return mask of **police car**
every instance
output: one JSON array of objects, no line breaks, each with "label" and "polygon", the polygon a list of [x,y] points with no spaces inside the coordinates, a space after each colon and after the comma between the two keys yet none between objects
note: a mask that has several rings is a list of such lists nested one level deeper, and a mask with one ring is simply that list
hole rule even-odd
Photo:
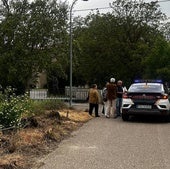
[{"label": "police car", "polygon": [[163,84],[161,80],[153,80],[155,81],[147,80],[136,80],[129,88],[126,94],[125,93],[123,97],[122,110],[122,119],[125,121],[129,120],[129,117],[132,115],[152,115],[169,116],[170,114],[170,103],[168,99],[168,93],[165,92],[165,89]]}]

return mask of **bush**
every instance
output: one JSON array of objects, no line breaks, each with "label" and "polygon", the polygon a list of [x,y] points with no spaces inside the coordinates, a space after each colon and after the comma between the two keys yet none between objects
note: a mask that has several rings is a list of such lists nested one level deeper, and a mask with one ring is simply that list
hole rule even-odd
[{"label": "bush", "polygon": [[29,103],[30,101],[27,94],[20,96],[16,96],[14,92],[15,90],[10,87],[7,87],[5,91],[4,98],[0,103],[0,125],[3,127],[1,128],[16,127],[20,125],[20,121],[22,116],[22,113],[29,111]]},{"label": "bush", "polygon": [[0,126],[3,128],[16,127],[20,126],[21,118],[25,116],[32,116],[41,114],[45,112],[45,110],[51,110],[60,109],[66,107],[66,106],[63,101],[57,100],[53,100],[37,101],[31,100],[28,95],[28,94],[17,96],[15,94],[15,89],[10,88],[12,87],[7,87],[4,94],[2,95],[0,95]]}]

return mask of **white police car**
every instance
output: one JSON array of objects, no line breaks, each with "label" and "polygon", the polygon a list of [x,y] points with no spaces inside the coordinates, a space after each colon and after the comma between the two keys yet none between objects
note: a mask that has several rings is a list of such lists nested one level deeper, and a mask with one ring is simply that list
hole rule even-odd
[{"label": "white police car", "polygon": [[125,121],[127,121],[131,115],[158,115],[169,116],[170,114],[170,103],[168,99],[168,93],[165,93],[165,91],[164,86],[160,80],[155,81],[143,80],[136,80],[129,88],[126,94],[124,94],[122,106],[122,119]]}]

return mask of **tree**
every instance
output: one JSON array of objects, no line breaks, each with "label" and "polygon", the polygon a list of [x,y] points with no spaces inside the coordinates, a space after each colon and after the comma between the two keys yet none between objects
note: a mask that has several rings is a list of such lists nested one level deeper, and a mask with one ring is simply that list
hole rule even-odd
[{"label": "tree", "polygon": [[161,21],[165,19],[165,15],[160,11],[158,2],[145,3],[144,1],[121,0],[117,0],[112,2],[111,6],[113,10],[111,13],[103,14],[98,13],[96,14],[91,14],[85,18],[85,20],[77,23],[81,24],[81,30],[79,26],[75,31],[75,41],[76,49],[74,54],[75,58],[79,58],[75,62],[74,68],[76,76],[81,74],[84,80],[83,82],[93,82],[104,85],[107,80],[113,75],[116,79],[121,79],[129,84],[135,77],[142,78],[146,68],[143,64],[143,60],[149,56],[153,48],[155,48],[155,41],[163,34],[160,30]]},{"label": "tree", "polygon": [[170,58],[169,60],[170,52],[170,43],[167,43],[167,41],[161,37],[159,37],[155,42],[155,47],[151,49],[153,50],[151,52],[150,50],[150,55],[149,55],[143,60],[143,64],[145,68],[144,76],[147,78],[154,78],[161,79],[165,82],[170,82]]},{"label": "tree", "polygon": [[[67,5],[63,3],[58,3],[54,0],[37,0],[30,3],[26,0],[20,0],[14,1],[3,1],[5,2],[3,7],[1,7],[1,11],[5,11],[1,13],[0,32],[1,30],[0,37],[1,42],[0,47],[0,76],[1,82],[3,86],[12,85],[17,88],[22,85],[23,89],[28,88],[31,82],[35,81],[37,74],[43,70],[50,69],[51,63],[56,62],[57,65],[62,67],[62,62],[58,62],[62,59],[66,60],[66,46],[65,46],[67,38]],[[62,73],[64,72],[65,68],[64,66]]]}]

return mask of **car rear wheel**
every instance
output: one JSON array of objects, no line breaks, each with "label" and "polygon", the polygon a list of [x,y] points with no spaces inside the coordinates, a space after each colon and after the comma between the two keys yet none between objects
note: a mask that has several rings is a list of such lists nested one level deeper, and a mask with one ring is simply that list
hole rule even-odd
[{"label": "car rear wheel", "polygon": [[129,119],[129,115],[125,114],[122,114],[122,117],[123,121],[128,121]]}]

